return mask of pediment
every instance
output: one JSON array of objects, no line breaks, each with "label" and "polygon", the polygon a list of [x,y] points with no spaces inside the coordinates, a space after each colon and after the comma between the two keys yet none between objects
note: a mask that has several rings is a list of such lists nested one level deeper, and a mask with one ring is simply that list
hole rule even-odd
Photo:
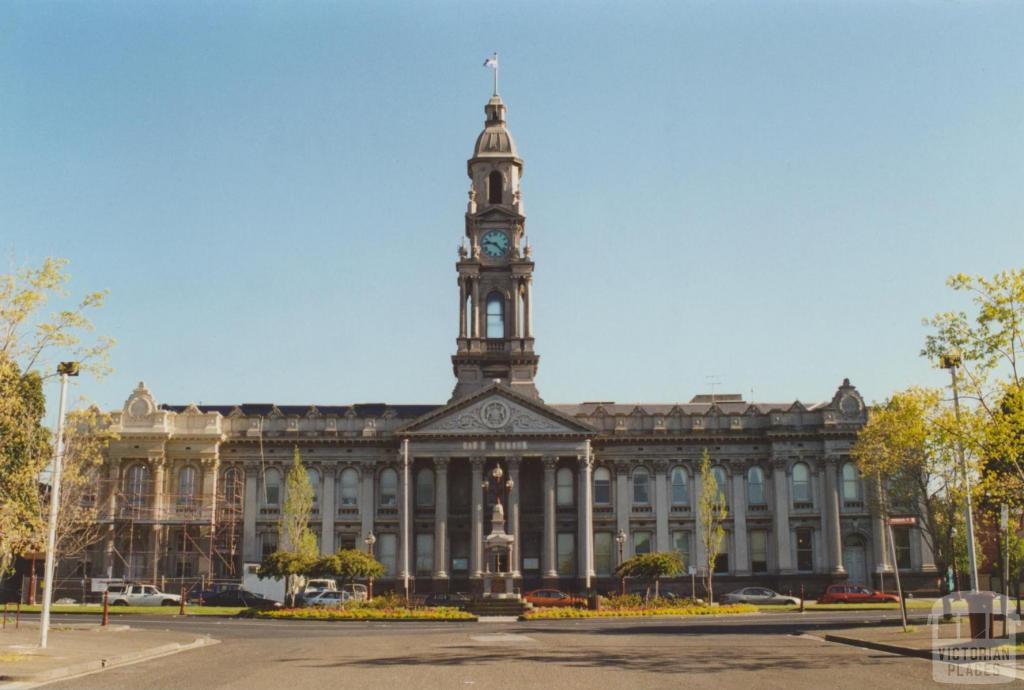
[{"label": "pediment", "polygon": [[431,435],[435,434],[450,435],[538,435],[593,434],[595,430],[572,417],[566,415],[535,400],[511,391],[498,383],[478,393],[431,412],[405,426],[399,433]]}]

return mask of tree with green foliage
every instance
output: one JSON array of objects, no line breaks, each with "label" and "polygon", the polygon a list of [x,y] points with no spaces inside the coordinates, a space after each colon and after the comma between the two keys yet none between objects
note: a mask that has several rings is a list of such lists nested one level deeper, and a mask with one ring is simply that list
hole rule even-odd
[{"label": "tree with green foliage", "polygon": [[385,572],[384,566],[370,554],[356,549],[340,549],[334,553],[324,556],[317,560],[311,571],[314,576],[341,578],[343,586],[351,583],[357,579],[382,577]]},{"label": "tree with green foliage", "polygon": [[53,454],[51,433],[43,424],[45,413],[44,383],[56,375],[56,361],[78,361],[82,371],[101,377],[109,371],[108,356],[114,341],[108,338],[88,336],[94,330],[87,314],[102,306],[107,293],[95,292],[49,316],[40,313],[48,300],[68,298],[66,260],[47,258],[39,268],[28,268],[0,276],[0,573],[7,572],[16,556],[39,548],[39,535],[45,532],[47,509],[40,490]]},{"label": "tree with green foliage", "polygon": [[304,577],[312,573],[317,563],[316,556],[312,555],[283,550],[278,550],[266,557],[262,562],[259,568],[258,575],[259,579],[280,578],[285,580],[286,594],[289,598],[290,606],[294,608],[297,591],[297,583]]},{"label": "tree with green foliage", "polygon": [[701,482],[701,489],[698,499],[698,522],[699,538],[704,547],[705,561],[702,565],[705,569],[704,579],[709,603],[713,602],[713,583],[714,567],[721,550],[725,535],[724,523],[728,516],[728,511],[726,493],[727,487],[719,486],[712,468],[707,448],[703,452],[700,470]]},{"label": "tree with green foliage", "polygon": [[641,579],[648,583],[645,599],[649,597],[650,586],[653,582],[655,589],[655,597],[660,596],[660,578],[665,577],[673,577],[683,572],[685,566],[681,554],[675,550],[670,552],[656,552],[636,555],[620,564],[615,570],[617,577],[632,577]]},{"label": "tree with green foliage", "polygon": [[307,574],[316,561],[318,554],[316,537],[309,527],[314,498],[314,490],[311,484],[299,450],[296,445],[293,452],[293,461],[286,478],[284,503],[279,524],[279,551],[271,556],[277,558],[276,564],[287,564],[287,569],[279,571],[285,579],[286,589],[293,606],[300,580],[299,576]]}]

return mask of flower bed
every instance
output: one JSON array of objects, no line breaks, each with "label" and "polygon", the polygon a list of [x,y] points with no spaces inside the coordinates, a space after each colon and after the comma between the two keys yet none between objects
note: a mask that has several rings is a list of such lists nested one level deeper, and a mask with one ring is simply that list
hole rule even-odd
[{"label": "flower bed", "polygon": [[286,619],[336,621],[389,620],[402,621],[477,621],[474,615],[458,609],[441,607],[416,609],[396,608],[382,608],[363,606],[355,607],[331,608],[315,607],[311,608],[267,610],[254,612],[253,617],[267,619]]},{"label": "flower bed", "polygon": [[536,609],[525,614],[522,619],[527,621],[538,620],[611,617],[685,616],[722,615],[734,614],[757,613],[757,607],[745,604],[723,606],[704,606],[605,608],[598,611],[565,607],[558,608],[554,607]]}]

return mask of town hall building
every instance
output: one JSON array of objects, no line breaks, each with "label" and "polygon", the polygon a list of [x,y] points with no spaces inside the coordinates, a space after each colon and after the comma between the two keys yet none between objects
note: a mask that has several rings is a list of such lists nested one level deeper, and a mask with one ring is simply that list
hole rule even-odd
[{"label": "town hall building", "polygon": [[[485,106],[486,120],[468,162],[470,185],[463,246],[457,259],[458,313],[451,395],[444,404],[167,405],[140,383],[113,418],[119,439],[110,446],[100,510],[105,532],[88,557],[90,575],[154,581],[240,578],[243,568],[276,550],[287,471],[297,446],[315,491],[312,526],[324,554],[340,548],[371,548],[388,571],[382,586],[399,586],[408,578],[414,591],[480,591],[485,573],[508,569],[522,591],[549,585],[572,591],[617,589],[613,572],[620,559],[644,552],[676,550],[700,572],[706,559],[698,534],[699,463],[706,449],[729,508],[723,549],[712,566],[725,583],[760,584],[785,591],[837,581],[873,583],[896,567],[912,576],[935,578],[932,552],[916,527],[896,528],[894,564],[871,493],[873,484],[861,479],[848,453],[868,414],[863,399],[847,379],[819,402],[753,403],[737,395],[699,395],[679,403],[547,402],[534,383],[540,359],[532,323],[534,255],[526,241],[520,182],[524,166],[506,122],[506,106],[496,93]],[[501,499],[511,549],[492,563],[484,546],[495,501]],[[690,577],[668,585],[688,594]]]}]

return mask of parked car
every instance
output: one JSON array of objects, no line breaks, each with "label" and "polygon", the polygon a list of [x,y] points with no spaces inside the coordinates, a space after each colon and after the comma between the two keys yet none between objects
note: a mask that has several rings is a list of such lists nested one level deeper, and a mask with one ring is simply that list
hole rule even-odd
[{"label": "parked car", "polygon": [[347,591],[331,590],[325,590],[318,593],[308,596],[304,598],[304,605],[310,607],[335,607],[340,606],[353,599],[352,595]]},{"label": "parked car", "polygon": [[278,602],[247,590],[237,585],[223,585],[212,590],[193,593],[189,598],[189,603],[197,603],[208,606],[226,606],[230,607],[239,606],[263,610],[277,608],[282,605]]},{"label": "parked car", "polygon": [[428,596],[424,602],[424,606],[435,607],[433,606],[444,607],[465,608],[471,602],[471,598],[468,594],[462,593],[433,593]]},{"label": "parked car", "polygon": [[821,604],[832,603],[898,603],[900,598],[896,595],[877,591],[861,585],[837,584],[828,587],[822,596],[816,601]]},{"label": "parked car", "polygon": [[129,584],[109,584],[107,589],[110,605],[117,606],[178,606],[181,602],[180,595],[161,592],[153,585]]},{"label": "parked car", "polygon": [[746,587],[723,595],[719,602],[723,604],[729,604],[744,603],[760,605],[800,605],[800,598],[783,595],[769,589],[761,587]]},{"label": "parked car", "polygon": [[337,585],[335,580],[327,578],[321,578],[319,579],[310,579],[306,581],[301,591],[297,593],[295,601],[297,606],[306,606],[311,599],[322,592],[329,591],[337,591]]},{"label": "parked car", "polygon": [[551,606],[556,607],[579,606],[583,606],[585,602],[582,598],[572,596],[559,590],[549,589],[538,589],[527,593],[524,597],[525,601],[536,606]]}]

